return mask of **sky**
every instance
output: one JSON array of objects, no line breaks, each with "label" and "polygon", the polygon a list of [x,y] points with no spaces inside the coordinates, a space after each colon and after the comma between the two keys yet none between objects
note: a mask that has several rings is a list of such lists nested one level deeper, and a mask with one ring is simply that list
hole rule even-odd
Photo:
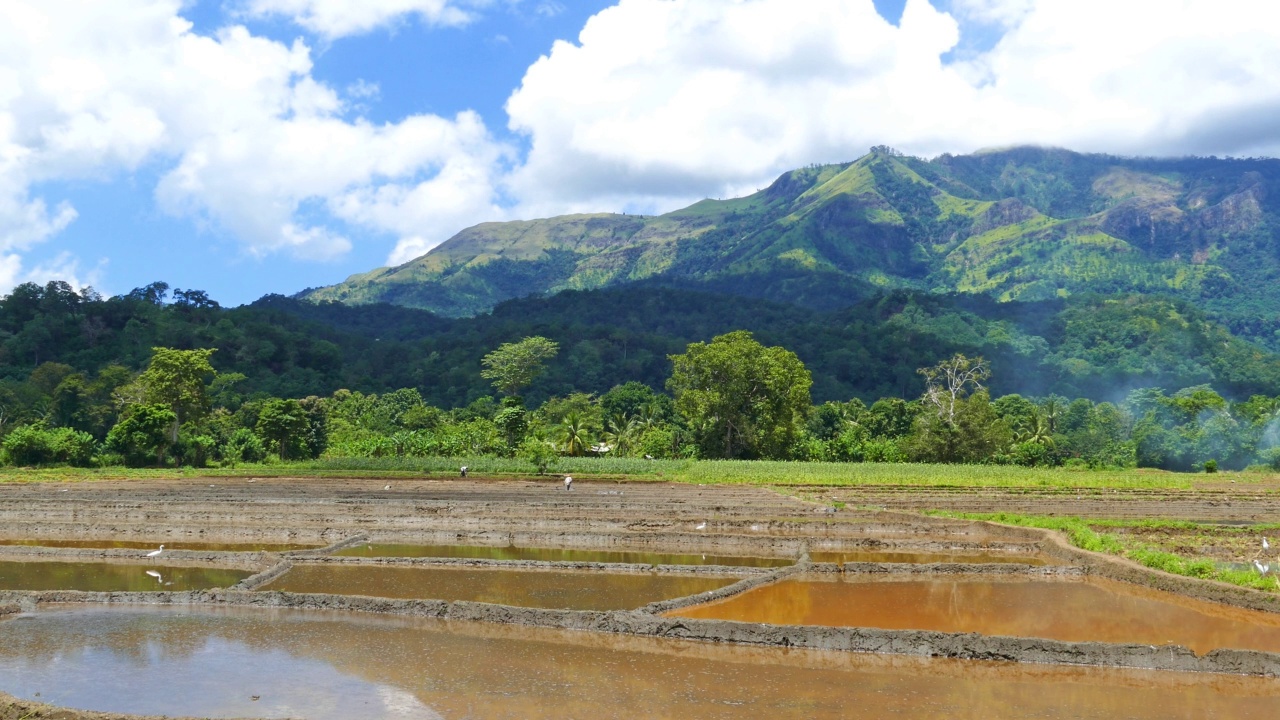
[{"label": "sky", "polygon": [[0,293],[22,282],[66,281],[110,296],[156,281],[207,292],[225,306],[341,281],[351,274],[409,261],[475,223],[543,217],[571,212],[664,213],[702,198],[746,195],[797,166],[854,160],[876,144],[924,157],[1029,143],[1127,155],[1280,156],[1280,4],[1263,0],[0,0]]}]

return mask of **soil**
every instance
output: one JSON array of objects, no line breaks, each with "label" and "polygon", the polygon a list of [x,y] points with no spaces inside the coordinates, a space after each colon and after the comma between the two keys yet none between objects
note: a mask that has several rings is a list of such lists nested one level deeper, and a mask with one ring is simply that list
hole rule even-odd
[{"label": "soil", "polygon": [[853,506],[905,510],[942,510],[970,513],[1004,512],[1035,515],[1117,519],[1174,519],[1205,522],[1224,522],[1248,524],[1280,522],[1280,486],[1273,482],[1242,485],[1228,482],[1221,484],[1200,484],[1194,489],[1158,489],[988,488],[937,488],[910,486],[867,486],[852,488],[796,488],[795,492],[805,498],[829,503],[840,502]]},{"label": "soil", "polygon": [[[556,477],[546,481],[194,478],[190,480],[0,485],[0,539],[97,539],[293,542],[325,544],[325,550],[253,555],[240,560],[261,573],[231,590],[187,593],[0,593],[0,624],[8,607],[29,611],[44,603],[223,604],[383,613],[754,645],[934,656],[1269,675],[1280,674],[1280,655],[1222,650],[1198,656],[1186,649],[860,628],[799,627],[668,618],[656,615],[706,598],[658,603],[635,612],[539,610],[477,603],[387,599],[249,591],[298,563],[386,563],[380,558],[331,558],[327,554],[357,542],[502,545],[698,552],[795,557],[801,564],[772,572],[743,572],[744,580],[715,592],[715,598],[730,595],[805,570],[864,572],[1082,572],[1248,608],[1280,612],[1280,595],[1157,572],[1123,560],[1080,551],[1052,532],[919,516],[909,510],[946,509],[979,512],[1003,511],[1116,518],[1142,517],[1280,522],[1280,495],[1253,486],[1237,494],[1227,487],[1182,491],[965,490],[881,487],[800,491],[811,502],[763,488],[579,480],[566,492]],[[1067,564],[1058,568],[985,565],[915,567],[884,563],[816,567],[808,562],[808,551],[863,548],[924,551],[989,549],[1006,552],[1037,552]],[[0,720],[28,717],[105,720],[117,716],[80,714],[17,702],[0,694]],[[1227,528],[1214,546],[1243,554],[1248,531]],[[84,559],[85,549],[13,551]],[[191,561],[228,562],[227,553],[192,553]],[[111,550],[108,557],[121,562],[144,551]],[[1176,533],[1152,532],[1155,538],[1177,538]],[[1189,547],[1200,540],[1178,539]]]}]

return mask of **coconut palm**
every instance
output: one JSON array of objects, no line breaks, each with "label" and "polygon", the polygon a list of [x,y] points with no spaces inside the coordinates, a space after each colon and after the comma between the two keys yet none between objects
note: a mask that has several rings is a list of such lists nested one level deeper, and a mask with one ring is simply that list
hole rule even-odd
[{"label": "coconut palm", "polygon": [[567,414],[561,424],[556,429],[556,439],[562,451],[566,454],[572,456],[582,456],[592,444],[590,429],[586,420],[578,412],[574,411]]}]

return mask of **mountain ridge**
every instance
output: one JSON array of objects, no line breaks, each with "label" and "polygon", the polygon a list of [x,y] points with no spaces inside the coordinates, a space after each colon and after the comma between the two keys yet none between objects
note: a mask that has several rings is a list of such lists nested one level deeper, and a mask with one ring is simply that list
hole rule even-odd
[{"label": "mountain ridge", "polygon": [[708,200],[659,216],[585,214],[473,226],[410,263],[355,275],[336,285],[302,292],[300,298],[349,303],[388,302],[457,317],[487,312],[506,299],[648,281],[697,284],[720,291],[835,310],[891,289],[982,294],[1002,300],[1038,300],[1081,293],[1166,294],[1196,303],[1238,333],[1275,348],[1280,340],[1280,291],[1270,287],[1280,274],[1280,160],[1154,159],[1081,154],[1059,149],[1019,148],[922,160],[879,147],[854,162],[810,166],[784,173],[766,188],[743,198]]}]

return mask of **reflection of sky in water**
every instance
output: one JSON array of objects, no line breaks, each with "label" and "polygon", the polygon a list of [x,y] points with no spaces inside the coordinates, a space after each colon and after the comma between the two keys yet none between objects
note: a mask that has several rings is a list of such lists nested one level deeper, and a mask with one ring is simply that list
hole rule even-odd
[{"label": "reflection of sky in water", "polygon": [[[194,647],[174,647],[166,636],[159,640],[142,640],[131,648],[107,649],[104,634],[117,639],[131,628],[84,627],[78,643],[65,635],[69,625],[37,616],[8,621],[3,627],[3,643],[10,648],[0,656],[0,673],[5,691],[16,696],[69,707],[147,715],[194,715],[215,717],[306,718],[313,720],[367,718],[394,718],[408,720],[435,720],[441,717],[408,692],[344,675],[326,662],[292,656],[282,649],[254,648],[221,637],[207,637]],[[10,655],[14,649],[27,657]]]}]

